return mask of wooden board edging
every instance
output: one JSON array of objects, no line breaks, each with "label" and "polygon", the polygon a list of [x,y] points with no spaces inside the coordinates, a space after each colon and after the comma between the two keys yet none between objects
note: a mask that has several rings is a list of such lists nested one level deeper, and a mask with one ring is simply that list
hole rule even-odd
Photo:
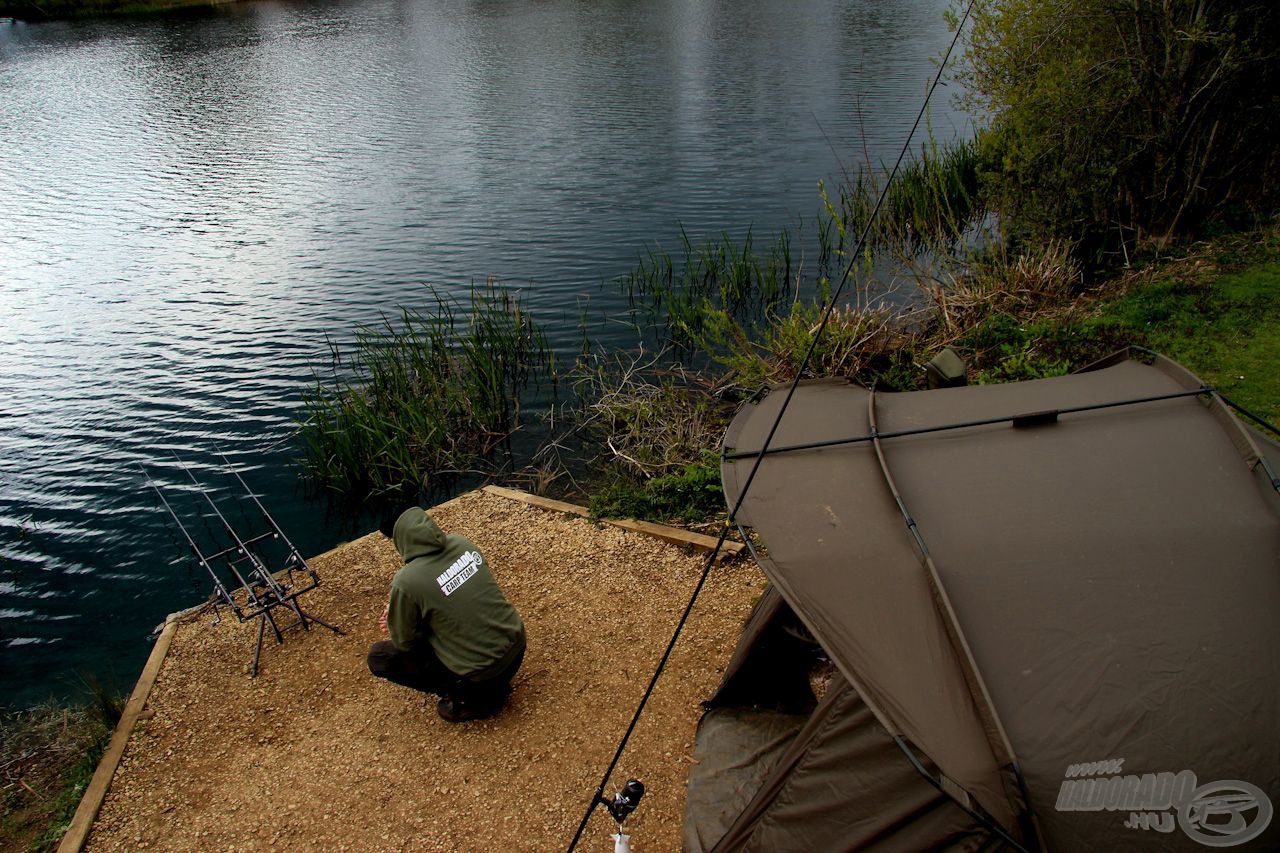
[{"label": "wooden board edging", "polygon": [[[717,539],[707,535],[668,526],[643,521],[601,518],[599,522],[622,529],[647,535],[673,544],[690,546],[702,552],[709,552],[715,549]],[[534,495],[520,490],[487,484],[480,490],[486,493],[517,501],[546,510],[568,513],[589,518],[590,512],[586,507]],[[745,547],[742,543],[725,540],[719,559],[739,555]]]},{"label": "wooden board edging", "polygon": [[145,705],[165,658],[178,624],[175,615],[169,617],[149,656],[144,668],[124,709],[101,759],[84,793],[77,809],[57,849],[59,853],[79,853],[85,845],[97,815],[103,803],[137,721]]}]

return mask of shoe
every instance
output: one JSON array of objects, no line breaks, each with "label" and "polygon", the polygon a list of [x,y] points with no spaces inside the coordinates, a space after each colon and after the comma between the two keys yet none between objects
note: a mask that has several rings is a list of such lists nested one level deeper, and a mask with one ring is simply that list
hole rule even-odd
[{"label": "shoe", "polygon": [[500,706],[487,703],[470,702],[454,697],[442,697],[437,704],[437,710],[440,717],[449,723],[458,723],[487,718],[496,713]]}]

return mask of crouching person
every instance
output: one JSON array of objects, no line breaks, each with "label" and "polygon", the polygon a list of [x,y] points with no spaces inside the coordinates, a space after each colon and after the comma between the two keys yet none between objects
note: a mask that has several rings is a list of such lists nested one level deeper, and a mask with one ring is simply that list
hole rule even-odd
[{"label": "crouching person", "polygon": [[405,564],[394,577],[381,625],[390,638],[373,644],[368,655],[368,667],[374,676],[440,697],[437,707],[441,718],[453,723],[489,717],[501,709],[510,691],[511,682],[522,662],[527,642],[521,618],[500,589],[486,561],[474,544],[458,534],[446,535],[424,510],[414,507],[401,512],[388,532],[386,524],[381,531],[392,539]]}]

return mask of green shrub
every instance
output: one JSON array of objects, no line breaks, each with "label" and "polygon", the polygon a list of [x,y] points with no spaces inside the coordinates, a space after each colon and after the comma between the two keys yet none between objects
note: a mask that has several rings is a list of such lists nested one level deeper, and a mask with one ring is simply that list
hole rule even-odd
[{"label": "green shrub", "polygon": [[1031,341],[1026,341],[1021,346],[1006,344],[1001,347],[997,363],[992,369],[980,372],[977,378],[977,384],[987,384],[1030,380],[1065,375],[1071,371],[1071,365],[1067,360],[1041,355],[1034,350]]},{"label": "green shrub", "polygon": [[1122,236],[1131,244],[1163,246],[1241,207],[1273,208],[1280,148],[1280,55],[1274,34],[1280,31],[1280,4],[1259,0],[1235,3],[1183,0],[1116,2],[1109,0],[977,0],[961,77],[969,90],[969,104],[992,117],[979,143],[984,193],[1007,226],[1036,237],[1056,236],[1080,243],[1091,261]]},{"label": "green shrub", "polygon": [[639,483],[632,480],[619,479],[591,497],[589,508],[593,518],[629,518],[661,522],[676,520],[692,523],[703,521],[725,511],[724,494],[720,478],[719,461],[715,453],[707,451],[700,462],[685,467],[681,472],[658,477]]}]

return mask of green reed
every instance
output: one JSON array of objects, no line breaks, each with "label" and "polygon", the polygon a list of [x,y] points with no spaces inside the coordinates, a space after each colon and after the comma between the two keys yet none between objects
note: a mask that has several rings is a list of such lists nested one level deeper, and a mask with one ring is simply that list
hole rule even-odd
[{"label": "green reed", "polygon": [[[635,269],[615,280],[620,290],[629,297],[633,310],[645,313],[645,319],[675,345],[689,349],[702,337],[708,310],[724,311],[733,316],[757,319],[793,298],[802,284],[802,263],[793,254],[791,230],[783,229],[768,246],[758,250],[751,229],[740,242],[725,234],[695,245],[682,228],[679,249],[674,255],[653,245],[638,257]],[[828,231],[821,230],[819,269],[830,267],[830,257],[836,247]]]},{"label": "green reed", "polygon": [[[949,252],[956,249],[970,227],[986,214],[979,187],[980,158],[975,142],[962,140],[942,147],[931,139],[916,156],[904,164],[890,188],[869,239],[872,248],[914,254],[925,252]],[[844,226],[852,233],[861,231],[873,211],[885,178],[868,169],[840,191]]]},{"label": "green reed", "polygon": [[358,327],[353,343],[343,346],[330,341],[333,369],[329,377],[318,377],[305,396],[300,430],[303,441],[303,472],[312,483],[352,498],[400,493],[425,487],[434,475],[481,466],[520,424],[520,393],[532,382],[542,378],[551,362],[544,336],[515,292],[490,284],[472,289],[468,305],[440,295],[434,308],[424,311],[404,309],[396,320],[385,318],[380,324]]},{"label": "green reed", "polygon": [[727,368],[743,382],[782,381],[793,376],[828,300],[848,266],[854,277],[808,370],[820,376],[830,373],[873,374],[882,379],[899,369],[893,350],[910,345],[910,312],[881,297],[899,282],[875,277],[873,267],[881,258],[912,273],[911,258],[948,257],[960,250],[967,231],[984,213],[978,190],[979,159],[974,144],[965,141],[941,147],[931,140],[902,167],[886,196],[863,252],[855,259],[848,254],[874,212],[885,177],[868,168],[840,185],[838,201],[830,198],[824,185],[818,185],[825,211],[816,218],[817,263],[808,265],[792,251],[792,230],[784,230],[761,248],[750,231],[739,242],[726,235],[694,245],[682,230],[680,250],[673,254],[651,246],[638,258],[636,267],[616,282],[650,326],[682,354],[690,353]]}]

